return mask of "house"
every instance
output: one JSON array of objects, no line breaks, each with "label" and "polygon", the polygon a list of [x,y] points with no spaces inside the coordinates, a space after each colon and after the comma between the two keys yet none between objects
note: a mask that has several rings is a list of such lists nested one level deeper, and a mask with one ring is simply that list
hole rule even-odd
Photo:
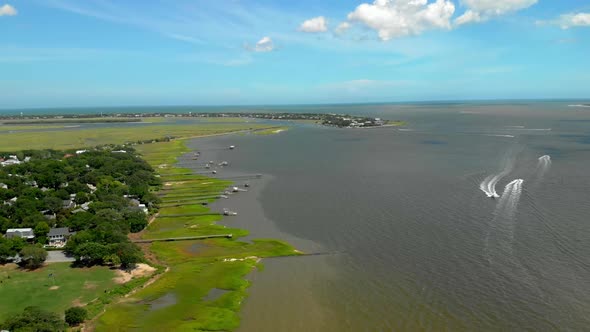
[{"label": "house", "polygon": [[41,211],[41,212],[46,219],[51,220],[55,220],[57,215],[49,210],[44,210],[46,211]]},{"label": "house", "polygon": [[80,154],[86,153],[88,151],[86,150],[77,150],[75,153],[79,155]]},{"label": "house", "polygon": [[17,157],[18,156],[10,155],[9,158],[4,161],[0,162],[0,165],[4,166],[17,165],[21,163]]},{"label": "house", "polygon": [[13,198],[7,201],[4,201],[4,205],[7,205],[12,206],[18,199],[18,197],[13,197]]},{"label": "house", "polygon": [[140,204],[139,203],[138,208],[146,214],[148,214],[149,210],[148,212],[148,209],[145,204]]},{"label": "house", "polygon": [[82,210],[87,211],[89,209],[89,205],[93,202],[88,202],[81,204],[80,207]]},{"label": "house", "polygon": [[31,240],[35,238],[35,236],[32,228],[17,228],[15,229],[7,229],[5,237],[8,238],[12,238],[19,237],[24,239]]},{"label": "house", "polygon": [[49,241],[49,246],[56,247],[63,247],[66,243],[69,237],[75,234],[75,232],[70,232],[68,228],[51,228],[48,234],[47,233],[47,237]]},{"label": "house", "polygon": [[6,184],[2,183],[0,183],[0,188],[3,189],[8,189],[8,186]]},{"label": "house", "polygon": [[90,190],[92,194],[93,193],[97,190],[97,187],[91,184],[87,184],[87,186]]},{"label": "house", "polygon": [[65,209],[70,209],[75,207],[77,205],[70,199],[66,200],[63,200],[62,203],[62,208]]}]

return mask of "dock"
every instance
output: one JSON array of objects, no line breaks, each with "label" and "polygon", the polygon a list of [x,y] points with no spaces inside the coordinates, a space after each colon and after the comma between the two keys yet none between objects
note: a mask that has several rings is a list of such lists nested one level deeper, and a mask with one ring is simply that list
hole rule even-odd
[{"label": "dock", "polygon": [[230,239],[234,236],[231,234],[221,234],[217,235],[196,236],[178,237],[169,238],[153,239],[144,239],[132,240],[133,243],[143,243],[164,242],[185,241],[196,240],[200,240],[216,238],[226,238]]}]

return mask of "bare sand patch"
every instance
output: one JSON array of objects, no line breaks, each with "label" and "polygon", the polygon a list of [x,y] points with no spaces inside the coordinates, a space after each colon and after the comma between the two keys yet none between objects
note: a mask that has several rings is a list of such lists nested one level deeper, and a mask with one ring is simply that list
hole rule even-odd
[{"label": "bare sand patch", "polygon": [[119,284],[123,284],[128,282],[134,278],[144,277],[152,274],[156,270],[155,268],[143,263],[141,263],[136,265],[135,269],[128,271],[120,270],[116,270],[116,277],[112,280]]},{"label": "bare sand patch", "polygon": [[86,281],[84,284],[84,289],[93,289],[97,288],[97,284],[95,283]]},{"label": "bare sand patch", "polygon": [[85,305],[85,304],[81,302],[80,298],[75,298],[77,299],[74,299],[71,303],[73,307],[81,307]]}]

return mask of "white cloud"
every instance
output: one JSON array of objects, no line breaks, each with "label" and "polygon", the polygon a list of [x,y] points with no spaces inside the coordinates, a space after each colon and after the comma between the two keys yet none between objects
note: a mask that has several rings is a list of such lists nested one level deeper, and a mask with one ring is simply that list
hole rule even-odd
[{"label": "white cloud", "polygon": [[4,4],[3,6],[0,6],[0,16],[14,16],[18,14],[18,11],[12,6],[8,4]]},{"label": "white cloud", "polygon": [[471,10],[467,10],[464,14],[455,19],[455,24],[460,25],[466,24],[469,23],[474,23],[481,22],[483,19],[479,13]]},{"label": "white cloud", "polygon": [[348,14],[348,21],[361,23],[374,30],[376,30],[381,40],[385,41],[404,36],[421,34],[425,31],[435,29],[451,29],[451,18],[455,11],[455,5],[449,0],[437,0],[431,3],[426,0],[375,0],[372,4],[364,3],[360,5],[352,12]]},{"label": "white cloud", "polygon": [[298,29],[298,30],[302,32],[313,33],[325,32],[328,30],[327,23],[325,17],[321,16],[313,18],[312,18],[303,22]]},{"label": "white cloud", "polygon": [[455,19],[455,24],[460,25],[470,23],[476,23],[488,20],[488,19],[525,9],[537,3],[538,0],[461,0],[463,5],[468,8],[465,13]]},{"label": "white cloud", "polygon": [[255,46],[250,50],[257,52],[269,52],[273,51],[275,47],[273,42],[271,38],[267,36],[265,36],[255,44]]},{"label": "white cloud", "polygon": [[335,30],[335,33],[338,34],[342,34],[347,31],[347,30],[351,28],[351,24],[348,22],[343,22],[339,24]]},{"label": "white cloud", "polygon": [[590,27],[590,13],[567,13],[569,14],[564,14],[560,16],[556,19],[551,21],[538,21],[537,24],[548,24],[560,26],[563,29],[567,29],[577,27]]}]

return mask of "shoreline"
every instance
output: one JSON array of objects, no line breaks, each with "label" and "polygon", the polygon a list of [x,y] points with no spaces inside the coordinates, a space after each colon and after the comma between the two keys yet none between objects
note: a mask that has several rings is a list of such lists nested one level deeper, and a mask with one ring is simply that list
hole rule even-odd
[{"label": "shoreline", "polygon": [[[337,272],[330,263],[341,258],[336,255],[308,255],[304,253],[322,253],[327,249],[319,243],[292,235],[281,230],[278,223],[268,216],[263,205],[265,192],[279,177],[262,171],[263,178],[251,181],[248,193],[239,193],[228,200],[221,199],[212,204],[212,208],[220,210],[225,207],[238,212],[238,216],[226,218],[219,223],[231,227],[247,229],[251,232],[245,239],[251,240],[257,238],[276,238],[286,241],[301,251],[302,256],[288,257],[284,259],[280,257],[268,257],[263,259],[264,270],[254,269],[245,277],[250,283],[247,296],[242,303],[239,310],[241,322],[236,331],[299,331],[302,327],[298,321],[301,317],[308,317],[317,326],[325,326],[327,331],[331,331],[325,323],[338,319],[331,309],[325,305],[315,289],[317,280],[330,280],[337,277]],[[228,135],[220,138],[195,139],[187,143],[188,148],[201,148],[201,156],[206,160],[227,160],[231,165],[220,174],[234,175],[258,173],[258,169],[245,166],[242,160],[248,157],[251,148],[256,148],[257,142],[265,138],[253,136]],[[292,300],[278,308],[274,300],[278,297],[290,297]],[[236,150],[232,151],[224,148],[230,145],[236,145]]]},{"label": "shoreline", "polygon": [[[260,259],[271,257],[298,256],[300,252],[285,242],[278,240],[268,239],[243,242],[249,232],[248,230],[225,226],[221,218],[213,216],[189,217],[168,218],[155,218],[143,234],[142,239],[163,238],[171,235],[195,235],[216,234],[222,232],[235,234],[233,239],[211,239],[198,241],[168,242],[160,242],[151,244],[148,249],[167,270],[152,284],[139,289],[123,302],[112,305],[103,315],[97,318],[97,330],[109,330],[115,323],[119,326],[141,326],[166,329],[234,330],[239,327],[241,304],[247,297],[247,290],[250,284],[245,278],[260,266]],[[157,143],[144,145],[140,152],[143,156],[158,172],[161,176],[172,177],[165,181],[177,183],[165,194],[170,194],[179,189],[186,190],[197,186],[217,192],[219,185],[232,185],[230,181],[195,173],[195,169],[179,165],[190,153],[188,138],[181,138],[169,142]],[[157,310],[153,313],[137,311],[138,306],[155,301],[164,301],[158,299],[172,299],[165,320]],[[199,204],[172,208],[162,207],[159,212],[206,211],[212,211],[211,207],[204,207]],[[212,301],[207,294],[216,290],[223,290],[223,294]],[[157,168],[162,160],[175,160],[165,168]],[[199,319],[187,320],[182,312],[190,312]],[[233,132],[197,137],[204,138],[239,133]],[[226,317],[221,321],[212,318],[219,315]],[[188,178],[194,178],[200,181],[184,181]],[[183,175],[188,171],[193,175]],[[218,199],[210,199],[212,204]],[[195,302],[194,297],[202,299]]]}]

